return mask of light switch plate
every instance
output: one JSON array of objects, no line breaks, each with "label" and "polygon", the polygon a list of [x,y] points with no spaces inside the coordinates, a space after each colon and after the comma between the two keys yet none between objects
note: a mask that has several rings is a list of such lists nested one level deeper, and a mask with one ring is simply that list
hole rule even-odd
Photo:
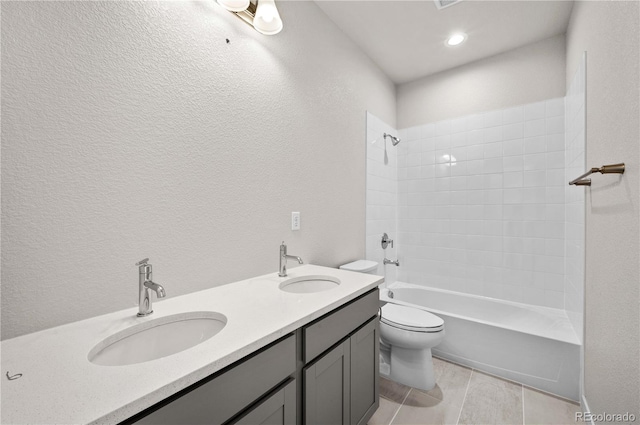
[{"label": "light switch plate", "polygon": [[291,217],[291,230],[300,230],[300,212],[292,212]]}]

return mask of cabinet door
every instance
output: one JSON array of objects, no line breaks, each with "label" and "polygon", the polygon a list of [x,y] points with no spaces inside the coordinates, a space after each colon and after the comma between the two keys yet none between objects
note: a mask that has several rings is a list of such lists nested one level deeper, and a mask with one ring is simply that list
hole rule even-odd
[{"label": "cabinet door", "polygon": [[351,385],[350,390],[351,398],[350,402],[351,416],[350,424],[365,425],[377,409],[379,405],[379,325],[377,317],[370,321],[353,335],[350,342],[351,368]]},{"label": "cabinet door", "polygon": [[350,396],[350,340],[346,340],[324,355],[304,370],[304,424],[309,425],[331,425],[348,424],[350,420],[349,400]]},{"label": "cabinet door", "polygon": [[234,365],[223,373],[211,379],[207,378],[194,386],[185,390],[183,394],[178,394],[175,399],[168,399],[151,408],[150,412],[142,412],[143,418],[134,417],[123,422],[126,424],[134,423],[138,425],[198,425],[221,424],[235,416],[277,387],[296,371],[296,337],[292,335],[281,340]]},{"label": "cabinet door", "polygon": [[291,381],[242,417],[232,423],[238,425],[295,425],[296,419],[296,388],[295,379]]}]

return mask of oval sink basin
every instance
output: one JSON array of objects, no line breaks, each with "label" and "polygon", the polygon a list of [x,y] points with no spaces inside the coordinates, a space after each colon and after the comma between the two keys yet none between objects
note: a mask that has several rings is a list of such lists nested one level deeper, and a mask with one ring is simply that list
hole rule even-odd
[{"label": "oval sink basin", "polygon": [[283,282],[279,286],[280,290],[292,293],[315,293],[330,290],[338,287],[341,283],[339,279],[329,276],[315,275],[317,276],[303,276],[289,279]]},{"label": "oval sink basin", "polygon": [[106,366],[122,366],[145,362],[168,356],[191,348],[209,339],[218,333],[225,327],[227,320],[226,316],[213,312],[189,312],[163,317],[133,326],[108,337],[96,345],[88,354],[88,358],[91,363]]}]

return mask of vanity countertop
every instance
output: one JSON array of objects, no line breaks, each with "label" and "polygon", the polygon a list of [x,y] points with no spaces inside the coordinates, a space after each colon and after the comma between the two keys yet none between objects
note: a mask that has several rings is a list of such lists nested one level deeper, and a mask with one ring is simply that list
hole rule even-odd
[{"label": "vanity countertop", "polygon": [[[1,399],[1,424],[66,424],[117,423],[134,415],[175,393],[229,365],[383,283],[383,277],[312,265],[304,265],[288,270],[289,276],[282,278],[273,273],[177,297],[154,302],[154,315],[143,318],[136,317],[137,307],[124,310],[2,341],[0,346],[2,370]],[[192,348],[157,360],[125,366],[101,366],[90,363],[87,356],[93,347],[108,336],[142,322],[189,311],[215,311],[227,316],[227,326],[212,338]],[[279,290],[278,285],[285,280],[305,275],[325,275],[337,277],[342,283],[332,290],[307,294],[296,294]],[[8,381],[7,374],[22,373],[22,378]]]}]

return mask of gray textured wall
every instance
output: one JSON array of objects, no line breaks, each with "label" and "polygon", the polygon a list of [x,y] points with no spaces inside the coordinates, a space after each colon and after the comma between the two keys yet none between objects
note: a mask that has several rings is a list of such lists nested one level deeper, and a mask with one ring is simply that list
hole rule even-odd
[{"label": "gray textured wall", "polygon": [[[2,2],[2,339],[129,307],[137,304],[137,260],[150,256],[155,278],[171,297],[278,270],[278,247],[282,240],[308,263],[331,266],[365,257],[365,113],[367,109],[395,125],[395,86],[312,2],[278,2],[285,27],[277,36],[263,36],[212,1],[168,2]],[[302,231],[290,231],[290,211],[301,211]]]},{"label": "gray textured wall", "polygon": [[398,86],[397,101],[397,128],[405,128],[476,113],[500,109],[565,96],[565,35],[559,35],[500,54]]},{"label": "gray textured wall", "polygon": [[635,1],[582,1],[575,4],[567,36],[567,81],[574,75],[583,51],[587,51],[587,70],[586,167],[594,167],[611,163],[626,162],[625,175],[595,175],[592,179],[592,187],[586,189],[586,254],[584,386],[586,399],[592,413],[618,413],[631,412],[640,417],[640,265],[640,187],[638,168],[640,164],[639,152],[640,138],[640,41],[639,3]]}]

